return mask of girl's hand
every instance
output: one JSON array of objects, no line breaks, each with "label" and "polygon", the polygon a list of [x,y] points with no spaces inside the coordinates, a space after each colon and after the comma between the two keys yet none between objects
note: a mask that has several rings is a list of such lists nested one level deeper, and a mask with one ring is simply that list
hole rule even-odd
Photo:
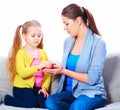
[{"label": "girl's hand", "polygon": [[63,67],[59,65],[54,64],[53,63],[52,68],[44,68],[43,71],[46,72],[54,74],[60,74],[62,69],[63,69]]},{"label": "girl's hand", "polygon": [[43,93],[45,98],[48,98],[49,95],[46,89],[44,88],[43,88],[39,90],[38,93],[39,94]]},{"label": "girl's hand", "polygon": [[38,69],[41,70],[43,69],[51,66],[51,62],[49,61],[46,61],[42,62],[42,63],[38,65]]}]

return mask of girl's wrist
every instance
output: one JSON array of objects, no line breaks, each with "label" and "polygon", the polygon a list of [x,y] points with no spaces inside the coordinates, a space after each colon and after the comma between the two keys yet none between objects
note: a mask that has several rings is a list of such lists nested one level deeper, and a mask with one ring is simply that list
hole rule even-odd
[{"label": "girl's wrist", "polygon": [[38,65],[37,68],[38,70],[42,70],[42,66],[40,65]]}]

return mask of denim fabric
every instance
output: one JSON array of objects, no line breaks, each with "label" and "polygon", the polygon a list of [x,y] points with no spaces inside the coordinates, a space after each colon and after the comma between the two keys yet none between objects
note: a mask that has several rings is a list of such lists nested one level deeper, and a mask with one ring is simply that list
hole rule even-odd
[{"label": "denim fabric", "polygon": [[47,99],[45,99],[43,94],[38,94],[38,90],[41,88],[36,87],[32,89],[26,88],[18,88],[14,87],[13,90],[13,96],[7,95],[6,95],[4,99],[4,103],[5,105],[9,105],[17,107],[23,107],[28,108],[37,107],[44,108],[45,106],[45,100]]},{"label": "denim fabric", "polygon": [[71,105],[69,110],[93,110],[97,108],[99,108],[105,106],[106,102],[107,101],[100,96],[96,96],[93,98],[89,98],[89,97],[85,95],[82,95],[78,97]]},{"label": "denim fabric", "polygon": [[45,108],[45,104],[46,98],[45,99],[44,94],[38,94],[38,90],[41,89],[39,87],[35,87],[34,89],[34,93],[36,98],[36,105],[37,103],[36,107],[43,108]]},{"label": "denim fabric", "polygon": [[72,92],[68,91],[63,91],[65,92],[57,93],[56,93],[48,97],[45,104],[46,104],[46,108],[50,110],[69,110],[69,108],[71,104],[75,99],[72,94]]},{"label": "denim fabric", "polygon": [[105,99],[101,98],[101,96],[96,96],[93,98],[89,98],[88,96],[82,95],[77,98],[77,99],[73,97],[72,92],[68,91],[64,91],[64,92],[54,94],[48,97],[48,100],[47,98],[45,105],[46,103],[46,108],[50,110],[94,110],[95,108],[99,108],[104,106],[106,102]]}]

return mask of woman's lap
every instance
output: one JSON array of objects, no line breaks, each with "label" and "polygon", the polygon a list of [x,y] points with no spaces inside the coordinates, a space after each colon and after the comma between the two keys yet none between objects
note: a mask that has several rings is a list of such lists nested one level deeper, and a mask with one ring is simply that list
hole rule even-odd
[{"label": "woman's lap", "polygon": [[88,96],[84,95],[79,96],[77,99],[73,97],[75,96],[72,95],[72,92],[66,91],[65,92],[57,93],[50,96],[48,98],[46,101],[46,107],[50,110],[94,110],[95,108],[99,108],[104,106],[105,105],[105,101],[102,97],[101,99],[101,96],[96,96],[93,98],[89,98]]}]

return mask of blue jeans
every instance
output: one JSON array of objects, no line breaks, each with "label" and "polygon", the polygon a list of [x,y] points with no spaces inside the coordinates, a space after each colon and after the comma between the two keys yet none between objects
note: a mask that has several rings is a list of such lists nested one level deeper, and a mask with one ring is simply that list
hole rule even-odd
[{"label": "blue jeans", "polygon": [[13,87],[13,96],[7,95],[5,96],[4,100],[4,104],[7,105],[19,107],[23,107],[28,108],[36,107],[45,108],[45,104],[46,98],[45,99],[43,94],[38,94],[38,90],[41,88],[35,87],[33,89],[27,88],[21,88]]},{"label": "blue jeans", "polygon": [[100,97],[102,96],[96,96],[93,98],[89,98],[88,96],[84,95],[78,96],[80,97],[76,98],[72,95],[72,92],[68,91],[63,91],[65,92],[57,93],[56,93],[48,97],[48,100],[47,98],[45,105],[46,103],[46,108],[48,108],[50,110],[94,110],[95,108],[99,108],[104,106],[106,102],[106,100],[102,98]]}]

